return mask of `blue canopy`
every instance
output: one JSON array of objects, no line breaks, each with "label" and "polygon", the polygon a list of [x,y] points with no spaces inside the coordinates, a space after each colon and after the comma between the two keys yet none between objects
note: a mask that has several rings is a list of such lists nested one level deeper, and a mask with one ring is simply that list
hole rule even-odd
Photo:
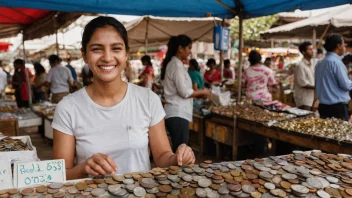
[{"label": "blue canopy", "polygon": [[[142,15],[166,16],[173,17],[205,17],[209,12],[213,16],[224,18],[232,18],[235,14],[215,0],[0,0],[0,6],[23,8],[31,8],[62,11],[69,12],[86,12],[111,14]],[[352,0],[222,0],[223,3],[236,10],[236,1],[238,1],[242,4],[245,18],[255,17],[268,15],[286,11],[292,11],[296,9],[305,10],[323,8],[352,3]]]}]

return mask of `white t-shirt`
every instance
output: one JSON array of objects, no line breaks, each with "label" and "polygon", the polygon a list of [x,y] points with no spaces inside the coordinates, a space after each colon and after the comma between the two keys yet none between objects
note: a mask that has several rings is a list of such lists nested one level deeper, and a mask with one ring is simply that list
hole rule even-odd
[{"label": "white t-shirt", "polygon": [[164,97],[167,102],[165,105],[166,119],[173,117],[179,117],[187,120],[191,122],[192,121],[193,105],[193,99],[188,97],[192,95],[194,91],[192,87],[192,81],[186,69],[181,60],[174,56],[168,64],[166,70],[165,77],[163,82],[164,92]]},{"label": "white t-shirt", "polygon": [[73,79],[71,71],[68,68],[61,65],[57,65],[50,70],[46,78],[46,81],[51,83],[51,92],[54,93],[58,93],[69,92],[69,83],[67,82],[73,82]]},{"label": "white t-shirt", "polygon": [[52,127],[66,134],[75,136],[76,142],[76,164],[82,163],[96,153],[103,153],[108,155],[114,160],[118,167],[118,173],[123,174],[129,172],[144,172],[150,170],[149,149],[149,134],[149,127],[156,125],[164,118],[165,114],[159,97],[149,89],[137,86],[133,84],[128,84],[128,88],[124,99],[117,105],[110,107],[104,107],[97,104],[91,99],[87,93],[85,87],[76,92],[65,97],[58,105],[56,109]]},{"label": "white t-shirt", "polygon": [[1,97],[1,92],[6,88],[7,84],[7,74],[2,70],[4,69],[0,68],[0,95]]}]

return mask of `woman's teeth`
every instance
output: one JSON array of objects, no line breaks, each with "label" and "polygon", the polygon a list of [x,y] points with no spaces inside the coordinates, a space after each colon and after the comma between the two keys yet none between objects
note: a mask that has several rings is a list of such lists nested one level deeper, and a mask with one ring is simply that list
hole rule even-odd
[{"label": "woman's teeth", "polygon": [[104,70],[111,70],[115,68],[117,66],[100,66],[98,67]]}]

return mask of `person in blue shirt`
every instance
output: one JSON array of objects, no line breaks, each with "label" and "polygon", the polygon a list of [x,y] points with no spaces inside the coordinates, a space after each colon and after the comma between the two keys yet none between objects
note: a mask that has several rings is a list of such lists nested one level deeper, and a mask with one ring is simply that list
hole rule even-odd
[{"label": "person in blue shirt", "polygon": [[70,59],[70,58],[67,59],[67,63],[66,67],[69,68],[72,74],[73,80],[74,80],[73,85],[73,89],[69,91],[71,92],[71,93],[75,91],[77,86],[77,74],[73,66],[70,65],[71,60]]},{"label": "person in blue shirt", "polygon": [[199,70],[199,66],[198,62],[194,59],[191,59],[189,63],[189,67],[188,72],[192,81],[192,84],[193,90],[202,90],[204,87],[204,80]]},{"label": "person in blue shirt", "polygon": [[348,121],[349,117],[348,112],[348,103],[350,99],[349,91],[352,90],[352,81],[348,77],[347,70],[342,60],[341,56],[343,56],[345,52],[345,44],[342,35],[338,34],[331,34],[327,35],[324,46],[327,52],[325,56],[322,60],[317,63],[315,70],[315,77],[316,93],[318,98],[320,102],[318,110],[321,118],[330,118],[334,117]]}]

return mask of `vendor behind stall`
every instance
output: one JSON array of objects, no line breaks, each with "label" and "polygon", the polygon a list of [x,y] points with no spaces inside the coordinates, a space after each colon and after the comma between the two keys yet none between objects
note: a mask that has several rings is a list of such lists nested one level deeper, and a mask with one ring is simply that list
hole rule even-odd
[{"label": "vendor behind stall", "polygon": [[243,85],[246,89],[246,96],[250,99],[255,100],[272,101],[272,96],[270,92],[269,91],[268,86],[271,86],[276,85],[276,81],[272,70],[266,66],[262,64],[261,59],[262,59],[261,55],[256,51],[254,50],[249,53],[249,57],[248,59],[250,63],[250,67],[249,67],[245,70],[243,74],[242,81],[244,82]]},{"label": "vendor behind stall", "polygon": [[204,75],[204,77],[205,85],[210,88],[213,85],[219,85],[221,82],[221,74],[219,70],[217,68],[215,59],[211,58],[207,61],[206,65],[210,68],[209,69]]},{"label": "vendor behind stall", "polygon": [[[93,74],[93,83],[65,97],[57,106],[52,126],[54,130],[54,138],[53,159],[65,159],[67,180],[87,177],[87,175],[98,176],[104,176],[114,174],[122,174],[132,172],[147,172],[151,167],[148,155],[152,154],[156,165],[160,167],[167,167],[171,165],[188,165],[195,162],[194,154],[191,148],[183,144],[178,147],[175,153],[172,152],[165,130],[164,119],[165,114],[159,97],[149,89],[122,81],[121,75],[127,64],[129,48],[127,32],[123,24],[112,17],[100,16],[87,23],[83,33],[81,49],[84,61],[89,65],[89,69]],[[179,76],[173,72],[173,76]]]},{"label": "vendor behind stall", "polygon": [[200,72],[199,64],[198,63],[195,59],[191,59],[189,62],[189,67],[188,72],[192,81],[192,84],[193,90],[202,90],[204,87],[204,80]]},{"label": "vendor behind stall", "polygon": [[304,42],[299,45],[299,50],[303,56],[303,58],[299,64],[295,67],[294,78],[294,96],[295,102],[297,107],[307,110],[311,110],[311,106],[313,105],[314,97],[315,81],[314,77],[315,69],[315,65],[313,59],[313,45],[309,42]]},{"label": "vendor behind stall", "polygon": [[321,118],[331,118],[333,117],[345,120],[346,122],[349,118],[348,109],[348,103],[351,99],[348,91],[352,90],[352,81],[348,77],[347,70],[340,57],[345,54],[345,44],[342,35],[338,34],[331,34],[327,35],[324,46],[327,52],[323,60],[319,61],[316,66],[315,73],[315,79],[316,91],[318,98],[320,102],[319,107],[319,113]]}]

